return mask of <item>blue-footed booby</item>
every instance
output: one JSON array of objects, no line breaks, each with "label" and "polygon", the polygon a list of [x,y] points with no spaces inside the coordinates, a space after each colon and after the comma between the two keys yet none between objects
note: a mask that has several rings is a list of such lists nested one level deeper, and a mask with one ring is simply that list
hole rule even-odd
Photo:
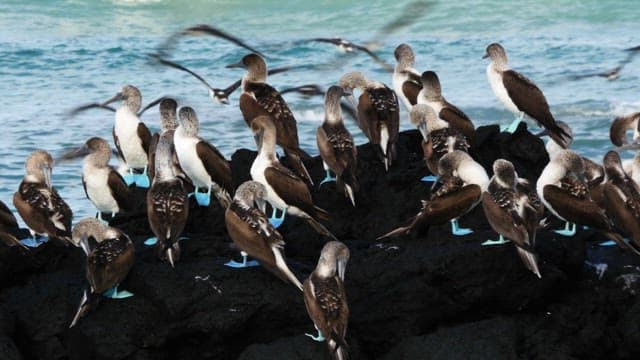
[{"label": "blue-footed booby", "polygon": [[518,178],[512,163],[506,160],[498,159],[493,164],[494,175],[490,181],[487,191],[483,192],[482,202],[485,215],[490,225],[501,236],[498,241],[487,241],[482,245],[492,245],[503,244],[511,240],[515,243],[517,251],[525,266],[540,278],[541,276],[538,265],[537,256],[534,249],[536,232],[539,220],[537,209],[531,205],[527,194],[517,190]]},{"label": "blue-footed booby", "polygon": [[[148,152],[151,135],[145,124],[141,122],[137,114],[141,107],[141,92],[134,86],[130,85],[126,85],[115,96],[104,103],[104,106],[116,101],[122,101],[122,103],[115,113],[115,124],[113,130],[114,141],[119,154],[126,164],[128,168],[128,174],[123,177],[128,184],[136,183],[137,187],[149,187],[149,180],[147,175],[148,159]],[[143,169],[142,174],[134,173],[134,169]]]},{"label": "blue-footed booby", "polygon": [[[337,182],[337,187],[350,199],[353,206],[355,206],[355,193],[360,189],[356,175],[357,169],[357,149],[354,143],[353,138],[345,126],[344,126],[340,104],[342,96],[345,95],[344,90],[338,86],[333,86],[328,89],[325,99],[325,118],[322,126],[318,127],[316,134],[317,145],[323,160],[323,166],[327,174],[325,179],[320,183],[333,180]],[[330,170],[336,174],[336,178],[330,177]]]},{"label": "blue-footed booby", "polygon": [[[423,138],[422,144],[424,157],[427,166],[431,173],[436,175],[439,173],[438,166],[440,159],[446,154],[456,150],[468,152],[469,146],[466,138],[462,133],[445,121],[439,118],[431,107],[426,104],[417,104],[412,107],[409,116],[410,122],[419,130]],[[425,176],[421,180],[427,182],[436,182],[437,176]]]},{"label": "blue-footed booby", "polygon": [[250,54],[243,57],[240,63],[227,65],[228,68],[243,68],[248,70],[242,79],[243,92],[239,100],[239,106],[245,121],[250,128],[253,120],[260,115],[270,115],[277,130],[277,137],[276,141],[283,149],[291,166],[297,175],[304,179],[308,184],[313,185],[312,179],[301,159],[310,157],[301,149],[299,144],[296,120],[288,105],[277,90],[266,83],[268,74],[267,65],[263,58],[256,54]]},{"label": "blue-footed booby", "polygon": [[411,47],[407,44],[402,43],[395,48],[394,55],[397,62],[394,70],[393,79],[393,87],[396,94],[402,101],[406,109],[410,111],[417,102],[418,95],[422,88],[421,74],[414,69],[415,61],[415,56]]},{"label": "blue-footed booby", "polygon": [[[620,116],[615,118],[610,127],[609,135],[611,141],[615,146],[625,148],[632,145],[637,144],[640,138],[640,112],[637,112],[623,116]],[[628,139],[626,134],[628,130],[632,130],[633,134],[631,142]]]},{"label": "blue-footed booby", "polygon": [[156,149],[155,170],[155,176],[152,184],[147,194],[147,206],[148,220],[151,228],[157,239],[155,246],[156,257],[164,261],[168,261],[174,267],[180,256],[180,248],[179,244],[180,236],[186,224],[189,209],[188,195],[181,180],[176,177],[173,171],[172,145],[169,135],[166,133],[161,135]]},{"label": "blue-footed booby", "polygon": [[606,174],[606,181],[603,187],[602,205],[605,210],[607,215],[612,221],[615,227],[623,232],[632,241],[625,247],[640,255],[640,212],[640,186],[624,172],[619,154],[614,151],[609,151],[605,156],[603,162]]},{"label": "blue-footed booby", "polygon": [[433,185],[429,198],[422,201],[420,212],[410,219],[408,225],[400,227],[378,238],[392,237],[423,232],[431,226],[451,222],[452,235],[463,236],[472,233],[472,229],[459,228],[457,219],[470,211],[481,202],[482,194],[487,188],[489,179],[483,167],[472,159],[465,151],[455,150],[441,157],[438,165],[439,173],[438,181]]},{"label": "blue-footed booby", "polygon": [[537,121],[538,124],[549,131],[550,137],[560,145],[564,147],[567,140],[568,136],[557,124],[549,109],[549,106],[545,97],[541,90],[531,81],[519,73],[513,70],[509,67],[506,53],[503,47],[497,43],[492,43],[487,48],[485,58],[488,57],[493,61],[487,66],[487,77],[493,91],[496,96],[510,112],[514,113],[517,117],[515,121],[505,130],[513,133],[517,128],[518,124],[523,120],[525,114]]},{"label": "blue-footed booby", "polygon": [[349,310],[344,283],[344,277],[349,256],[349,249],[342,243],[338,241],[329,241],[323,248],[317,266],[303,285],[304,300],[307,311],[318,333],[317,336],[305,334],[316,341],[326,341],[331,355],[335,360],[346,360],[348,356],[348,345],[345,339],[348,325]]},{"label": "blue-footed booby", "polygon": [[36,247],[48,240],[36,239],[36,235],[44,235],[50,239],[54,239],[67,246],[71,240],[72,229],[71,224],[73,214],[71,209],[54,188],[51,181],[53,160],[50,154],[43,150],[39,150],[32,153],[27,159],[25,165],[26,173],[13,199],[14,206],[28,227],[33,238],[20,241],[25,245],[31,247]]},{"label": "blue-footed booby", "polygon": [[292,283],[302,291],[302,285],[286,264],[284,253],[285,242],[281,235],[269,222],[262,209],[254,207],[255,203],[259,207],[264,208],[267,191],[264,185],[255,181],[248,181],[239,186],[233,201],[225,213],[225,222],[228,233],[236,245],[241,250],[243,257],[243,263],[237,263],[233,261],[226,264],[231,267],[243,267],[247,266],[246,258],[247,254],[259,261],[262,266],[284,281]]},{"label": "blue-footed booby", "polygon": [[447,101],[442,95],[440,82],[436,73],[432,71],[426,71],[421,75],[422,89],[417,97],[417,104],[425,104],[431,107],[439,118],[464,135],[469,143],[473,145],[476,135],[475,128],[470,118],[463,112],[455,106]]},{"label": "blue-footed booby", "polygon": [[[211,144],[198,136],[199,128],[199,121],[194,110],[189,107],[182,107],[179,112],[180,123],[173,136],[175,151],[182,169],[192,182],[195,187],[194,195],[198,203],[202,206],[209,206],[212,188],[221,206],[225,208],[229,206],[233,192],[232,178],[230,165],[221,153]],[[200,188],[207,189],[206,193],[199,192]]]},{"label": "blue-footed booby", "polygon": [[127,291],[118,291],[117,287],[125,279],[134,263],[134,245],[128,236],[116,228],[106,226],[98,220],[92,218],[88,218],[80,221],[73,229],[72,242],[83,249],[87,255],[86,276],[89,285],[84,292],[78,309],[69,327],[75,326],[78,320],[98,304],[101,295],[111,298],[126,298],[134,295]]},{"label": "blue-footed booby", "polygon": [[623,248],[627,246],[622,237],[613,230],[611,220],[606,216],[604,211],[591,197],[588,186],[585,180],[583,162],[581,156],[570,150],[562,150],[554,156],[543,170],[536,184],[536,190],[541,200],[547,209],[558,218],[566,222],[565,230],[555,230],[559,234],[565,236],[573,236],[577,230],[575,224],[586,225],[601,232],[608,238],[615,241]]},{"label": "blue-footed booby", "polygon": [[340,79],[339,84],[345,91],[351,92],[355,89],[359,89],[362,93],[359,97],[357,104],[353,95],[347,96],[357,109],[358,119],[359,126],[372,144],[381,150],[379,154],[387,172],[395,159],[396,155],[396,143],[398,139],[399,125],[399,107],[396,95],[392,90],[382,83],[369,80],[360,72],[352,72],[346,74]]},{"label": "blue-footed booby", "polygon": [[[326,211],[314,205],[310,192],[304,181],[294,173],[279,162],[275,155],[276,135],[276,128],[270,116],[259,116],[252,121],[251,126],[258,149],[258,154],[251,167],[250,172],[252,179],[263,184],[267,190],[266,200],[270,203],[273,213],[270,220],[276,229],[282,223],[287,212],[304,220],[320,234],[335,239],[334,235],[315,219],[328,219],[329,215]],[[283,211],[279,218],[276,214],[277,210]]]}]

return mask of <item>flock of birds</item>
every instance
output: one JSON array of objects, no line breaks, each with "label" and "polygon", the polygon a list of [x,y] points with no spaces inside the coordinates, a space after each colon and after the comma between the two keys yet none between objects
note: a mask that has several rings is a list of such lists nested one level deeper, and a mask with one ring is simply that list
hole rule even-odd
[{"label": "flock of birds", "polygon": [[[134,209],[129,187],[148,188],[146,202],[148,221],[155,236],[144,243],[153,247],[157,257],[175,267],[180,258],[180,238],[189,214],[189,199],[192,195],[200,206],[211,206],[212,195],[224,209],[227,232],[243,256],[243,262],[230,261],[228,265],[235,268],[257,265],[249,256],[278,277],[302,290],[307,310],[318,332],[312,339],[326,342],[334,359],[345,359],[348,355],[346,336],[349,310],[343,281],[350,250],[320,222],[328,219],[328,213],[314,204],[309,187],[315,184],[303,162],[311,157],[300,148],[295,118],[281,93],[267,83],[267,76],[289,68],[268,70],[264,56],[239,40],[206,25],[196,26],[170,37],[171,42],[187,34],[208,33],[228,39],[252,52],[228,67],[246,69],[243,79],[225,89],[215,89],[196,73],[167,59],[168,45],[152,57],[157,63],[187,72],[205,84],[212,99],[224,104],[235,89],[242,88],[238,106],[254,136],[258,154],[250,169],[251,180],[234,189],[229,161],[210,143],[199,136],[199,121],[194,108],[179,107],[175,99],[163,97],[142,108],[141,92],[129,84],[109,100],[76,108],[74,113],[97,107],[115,111],[113,137],[122,168],[118,170],[109,165],[112,153],[108,140],[93,136],[83,146],[59,157],[63,161],[83,156],[82,181],[86,195],[98,211],[96,218],[82,219],[72,228],[72,211],[51,184],[52,156],[43,150],[34,151],[25,162],[26,173],[12,201],[33,237],[20,240],[15,236],[18,225],[9,208],[0,201],[0,238],[10,246],[37,247],[48,239],[61,244],[81,247],[87,255],[86,275],[89,284],[71,326],[96,305],[101,295],[119,299],[133,295],[117,288],[134,264],[134,245],[128,236],[102,219],[103,214],[113,215]],[[551,159],[535,185],[519,177],[513,164],[501,158],[494,162],[492,178],[471,156],[477,138],[472,120],[442,96],[439,78],[433,71],[415,71],[415,56],[409,44],[396,47],[391,88],[358,72],[347,73],[325,92],[317,85],[306,85],[292,90],[308,95],[324,94],[325,120],[317,130],[317,145],[327,174],[320,184],[335,180],[337,188],[355,208],[359,188],[357,176],[357,148],[343,121],[343,111],[347,109],[379,154],[380,164],[387,170],[395,164],[401,102],[409,112],[409,121],[422,133],[425,164],[434,176],[423,179],[434,183],[418,214],[403,225],[379,238],[417,233],[429,225],[451,222],[453,235],[468,235],[472,230],[458,227],[457,219],[481,204],[489,223],[501,238],[482,245],[495,245],[513,241],[526,267],[541,278],[535,247],[536,231],[542,226],[545,210],[568,223],[566,228],[557,232],[568,237],[575,234],[575,224],[586,225],[602,233],[621,247],[640,254],[640,155],[624,165],[616,151],[608,151],[600,165],[568,149],[573,137],[569,126],[555,120],[543,94],[535,84],[509,67],[504,48],[495,42],[486,48],[488,82],[496,96],[517,118],[502,130],[513,132],[525,115],[535,120],[550,137],[546,147]],[[277,230],[287,214],[302,218],[317,232],[331,240],[323,248],[315,271],[302,284],[288,267],[284,254],[285,240]],[[611,140],[618,148],[637,149],[640,135],[640,112],[616,119],[611,126]],[[162,131],[152,135],[138,116],[148,108],[159,105]],[[382,61],[367,48],[339,39],[313,39],[334,44],[344,51],[362,50]],[[290,168],[283,165],[276,154],[276,144],[283,150]],[[627,140],[626,130],[634,130],[633,141]],[[119,101],[117,110],[109,105]],[[273,214],[266,215],[268,203]]]}]

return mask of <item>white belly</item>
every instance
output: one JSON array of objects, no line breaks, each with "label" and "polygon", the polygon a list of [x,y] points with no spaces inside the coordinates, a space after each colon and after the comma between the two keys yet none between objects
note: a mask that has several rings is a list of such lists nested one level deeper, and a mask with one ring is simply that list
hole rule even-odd
[{"label": "white belly", "polygon": [[394,72],[392,80],[393,84],[394,90],[397,95],[402,101],[408,112],[413,108],[408,98],[404,95],[402,87],[404,82],[408,79],[408,76],[404,74]]},{"label": "white belly", "polygon": [[85,183],[87,195],[98,211],[108,213],[117,213],[120,209],[108,186],[108,178],[110,169],[103,169],[83,167],[83,179]]},{"label": "white belly", "polygon": [[180,136],[177,131],[174,135],[174,144],[177,157],[184,172],[192,181],[194,185],[203,188],[205,188],[212,184],[211,178],[197,154],[196,149],[196,144],[201,140],[191,137]]},{"label": "white belly", "polygon": [[266,187],[267,191],[267,195],[266,199],[271,205],[273,207],[283,210],[288,208],[288,206],[276,193],[273,189],[268,183],[264,175],[264,171],[268,163],[263,159],[257,157],[251,167],[250,172],[251,176],[253,180],[262,183]]},{"label": "white belly", "polygon": [[490,85],[495,95],[502,103],[506,109],[518,116],[521,112],[513,102],[509,96],[503,84],[501,73],[495,70],[494,70],[492,62],[487,68],[487,77]]},{"label": "white belly", "polygon": [[418,99],[417,103],[420,104],[425,104],[432,108],[436,115],[440,118],[439,115],[443,107],[441,102],[437,101],[429,101],[424,95],[424,90],[421,90]]},{"label": "white belly", "polygon": [[116,112],[114,130],[119,142],[119,145],[128,167],[133,168],[142,168],[147,166],[147,155],[142,146],[141,140],[138,136],[138,132],[139,118],[126,107],[121,107]]}]

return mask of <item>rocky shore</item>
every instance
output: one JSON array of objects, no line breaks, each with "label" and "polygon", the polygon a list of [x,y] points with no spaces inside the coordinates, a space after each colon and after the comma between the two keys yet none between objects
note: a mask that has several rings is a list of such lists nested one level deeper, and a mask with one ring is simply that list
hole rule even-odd
[{"label": "rocky shore", "polygon": [[[550,231],[562,224],[553,220],[547,229],[539,231],[537,242],[542,280],[524,267],[512,244],[485,248],[479,243],[497,236],[487,224],[480,206],[459,221],[476,232],[464,237],[452,237],[448,225],[433,226],[426,233],[397,239],[375,240],[416,213],[430,188],[418,180],[429,173],[422,160],[419,132],[410,130],[400,135],[397,161],[387,174],[369,143],[358,148],[360,189],[355,210],[332,182],[312,191],[316,204],[332,214],[327,227],[352,250],[346,274],[346,289],[351,312],[347,337],[353,359],[615,359],[639,359],[640,347],[640,259],[613,247],[597,247],[602,236],[582,228],[574,238],[565,238]],[[143,242],[150,233],[143,211],[115,218],[112,222],[130,235],[136,245],[136,263],[122,286],[136,295],[127,299],[106,299],[74,328],[68,328],[86,282],[84,278],[84,255],[79,248],[65,248],[48,243],[28,252],[17,248],[0,247],[0,359],[328,359],[326,346],[303,335],[314,330],[300,292],[259,267],[235,270],[222,265],[231,258],[240,259],[225,230],[223,210],[216,204],[205,210],[192,204],[182,255],[175,269],[158,261]],[[542,141],[529,133],[523,123],[515,134],[500,134],[495,126],[478,128],[479,138],[471,154],[490,172],[492,161],[502,156],[514,162],[519,175],[534,181],[548,160]],[[286,253],[291,268],[302,281],[312,272],[325,240],[303,222],[289,216],[280,230],[287,242]],[[242,149],[233,154],[231,161],[236,185],[249,178],[248,170],[256,152]],[[324,174],[319,157],[307,164],[314,179],[321,179]]]}]

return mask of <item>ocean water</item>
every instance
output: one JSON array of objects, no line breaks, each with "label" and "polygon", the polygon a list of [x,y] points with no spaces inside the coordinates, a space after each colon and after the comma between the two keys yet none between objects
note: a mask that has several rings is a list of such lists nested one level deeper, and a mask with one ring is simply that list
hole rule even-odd
[{"label": "ocean water", "polygon": [[[163,95],[176,96],[180,104],[192,106],[199,114],[202,135],[229,157],[237,148],[256,148],[237,106],[239,91],[231,96],[231,105],[217,105],[208,98],[206,88],[188,74],[150,64],[147,56],[169,35],[191,25],[207,23],[233,34],[265,53],[269,66],[333,63],[330,68],[294,71],[271,76],[269,82],[278,89],[311,83],[327,87],[336,83],[342,74],[356,70],[391,86],[391,76],[364,54],[344,58],[332,45],[298,41],[309,38],[341,36],[357,43],[378,40],[382,46],[375,52],[389,63],[394,64],[393,51],[400,42],[407,42],[415,49],[417,70],[435,70],[440,77],[444,96],[468,114],[477,126],[510,121],[512,116],[503,109],[489,87],[485,72],[488,61],[481,58],[488,43],[499,42],[506,48],[512,67],[532,79],[544,92],[556,118],[569,123],[574,130],[574,150],[599,161],[610,146],[607,128],[614,117],[640,109],[638,94],[640,59],[627,65],[616,82],[595,77],[573,82],[569,76],[612,68],[626,56],[623,49],[640,44],[639,25],[640,6],[634,1],[527,1],[509,2],[496,0],[430,1],[423,15],[414,22],[382,35],[378,30],[406,14],[407,1],[306,1],[190,0],[72,0],[53,2],[33,0],[3,0],[0,4],[0,164],[0,199],[9,205],[23,175],[25,158],[35,149],[44,149],[56,156],[96,135],[112,142],[113,113],[95,110],[70,118],[64,116],[69,109],[88,102],[103,101],[114,95],[124,84],[134,84],[143,92],[143,104]],[[204,76],[215,87],[224,88],[242,76],[242,70],[225,69],[225,65],[238,61],[248,51],[211,36],[182,38],[171,58]],[[75,212],[75,221],[95,213],[92,204],[85,198],[81,183],[81,160],[54,167],[53,183]],[[301,144],[310,154],[317,154],[314,131],[323,119],[322,97],[307,99],[291,93],[285,97],[297,118]],[[141,118],[153,132],[159,128],[158,109],[148,110]],[[346,122],[359,144],[366,141],[352,122]],[[401,129],[410,129],[403,107]]]}]

